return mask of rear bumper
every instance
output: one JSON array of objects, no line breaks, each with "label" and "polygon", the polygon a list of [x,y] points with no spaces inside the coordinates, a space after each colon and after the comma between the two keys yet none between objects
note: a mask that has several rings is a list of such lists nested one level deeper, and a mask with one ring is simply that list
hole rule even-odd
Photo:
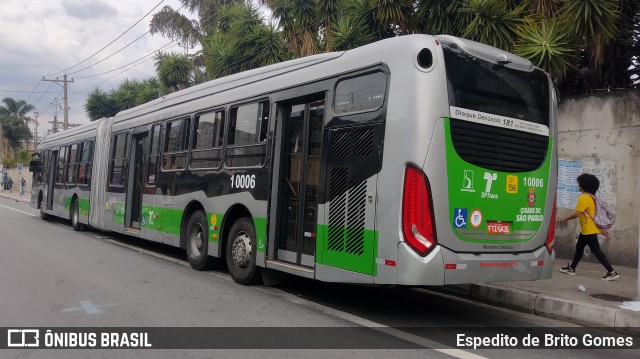
[{"label": "rear bumper", "polygon": [[420,257],[404,244],[400,243],[398,247],[397,278],[397,283],[401,285],[442,285],[510,281],[531,281],[551,278],[555,252],[550,255],[544,246],[532,252],[514,254],[510,253],[491,253],[479,254],[457,253],[440,246],[436,247],[427,257]]}]

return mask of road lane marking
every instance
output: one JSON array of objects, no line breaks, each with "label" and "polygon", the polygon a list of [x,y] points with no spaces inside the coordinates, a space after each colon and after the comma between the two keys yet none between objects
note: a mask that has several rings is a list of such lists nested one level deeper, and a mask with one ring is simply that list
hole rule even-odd
[{"label": "road lane marking", "polygon": [[[357,325],[381,332],[388,335],[401,339],[450,356],[461,359],[488,359],[482,356],[459,349],[453,348],[440,343],[375,322],[352,314],[341,311],[310,301],[306,300],[294,295],[275,288],[267,287],[253,287],[251,288],[268,295],[274,296],[288,302],[350,322]],[[146,254],[178,264],[185,267],[189,267],[189,264],[183,260],[157,253],[102,236],[91,236]],[[214,272],[204,272],[204,273],[223,280],[232,281],[231,275]]]},{"label": "road lane marking", "polygon": [[381,332],[444,354],[461,359],[488,359],[482,356],[459,349],[450,347],[438,342],[434,341],[409,333],[348,313],[338,310],[304,299],[292,294],[270,287],[254,287],[255,290],[278,297],[291,303],[299,305],[329,315],[339,318],[357,325]]},{"label": "road lane marking", "polygon": [[114,306],[118,304],[111,304],[97,305],[93,304],[90,300],[80,300],[80,307],[74,307],[64,308],[61,312],[73,312],[77,311],[82,310],[87,314],[101,314],[105,312],[99,308],[104,308]]},{"label": "road lane marking", "polygon": [[28,216],[37,217],[39,216],[26,212],[7,206],[3,205],[0,205],[0,207],[1,207],[17,212],[28,215]]},{"label": "road lane marking", "polygon": [[[458,359],[488,359],[488,358],[469,352],[459,349],[447,346],[441,343],[406,332],[345,312],[338,310],[301,298],[297,296],[272,287],[253,287],[251,288],[268,295],[274,296],[294,304],[356,324],[424,347]],[[93,233],[86,233],[91,237],[133,250],[180,265],[184,267],[190,267],[188,263],[183,260],[175,258],[121,242],[104,235]],[[203,272],[221,280],[232,281],[231,275],[215,272]],[[68,308],[62,311],[68,311],[86,308]]]}]

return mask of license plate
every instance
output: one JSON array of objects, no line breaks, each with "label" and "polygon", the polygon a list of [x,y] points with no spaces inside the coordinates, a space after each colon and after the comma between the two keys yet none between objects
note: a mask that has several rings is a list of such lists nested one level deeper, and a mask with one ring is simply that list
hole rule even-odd
[{"label": "license plate", "polygon": [[503,234],[501,235],[510,234],[511,232],[511,223],[509,222],[493,221],[487,221],[487,232],[490,234]]}]

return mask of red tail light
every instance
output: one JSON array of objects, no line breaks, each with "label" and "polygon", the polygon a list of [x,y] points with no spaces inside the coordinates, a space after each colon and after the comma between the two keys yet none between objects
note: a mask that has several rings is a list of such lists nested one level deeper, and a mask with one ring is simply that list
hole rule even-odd
[{"label": "red tail light", "polygon": [[556,198],[554,198],[553,208],[552,212],[551,221],[545,244],[549,254],[552,254],[554,247],[555,238],[556,216]]},{"label": "red tail light", "polygon": [[436,246],[436,234],[433,217],[429,183],[427,178],[421,170],[411,165],[408,165],[405,172],[404,188],[403,193],[402,224],[403,233],[405,241],[413,250],[421,256],[425,256]]}]

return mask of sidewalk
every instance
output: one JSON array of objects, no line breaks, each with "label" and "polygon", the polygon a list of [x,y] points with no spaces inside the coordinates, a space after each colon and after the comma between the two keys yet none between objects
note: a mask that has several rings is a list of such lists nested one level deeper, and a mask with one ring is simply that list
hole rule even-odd
[{"label": "sidewalk", "polygon": [[[548,280],[519,282],[504,282],[488,284],[478,284],[425,288],[497,306],[534,314],[590,327],[598,327],[622,333],[640,335],[640,311],[619,308],[624,302],[640,300],[637,296],[637,281],[638,269],[613,265],[620,277],[613,281],[604,281],[600,278],[606,271],[599,263],[580,262],[575,275],[561,273],[558,269],[566,264],[567,260],[555,259],[553,278]],[[0,192],[0,197],[30,203],[30,193],[20,197],[18,191],[11,192]],[[578,289],[581,284],[586,291]]]},{"label": "sidewalk", "polygon": [[21,198],[19,195],[19,189],[17,190],[14,189],[13,192],[9,192],[8,190],[4,191],[4,192],[0,190],[0,198],[14,199],[15,200],[21,202],[30,203],[31,193],[25,191],[25,193]]},{"label": "sidewalk", "polygon": [[[614,266],[620,277],[613,281],[605,281],[600,278],[607,272],[599,263],[580,262],[574,276],[560,272],[559,268],[566,265],[567,260],[555,259],[553,278],[549,280],[466,285],[444,287],[442,291],[476,301],[534,314],[590,327],[599,327],[621,333],[640,335],[640,311],[619,308],[624,302],[637,301],[637,280],[638,270],[634,268]],[[580,284],[586,291],[579,289]]]}]

